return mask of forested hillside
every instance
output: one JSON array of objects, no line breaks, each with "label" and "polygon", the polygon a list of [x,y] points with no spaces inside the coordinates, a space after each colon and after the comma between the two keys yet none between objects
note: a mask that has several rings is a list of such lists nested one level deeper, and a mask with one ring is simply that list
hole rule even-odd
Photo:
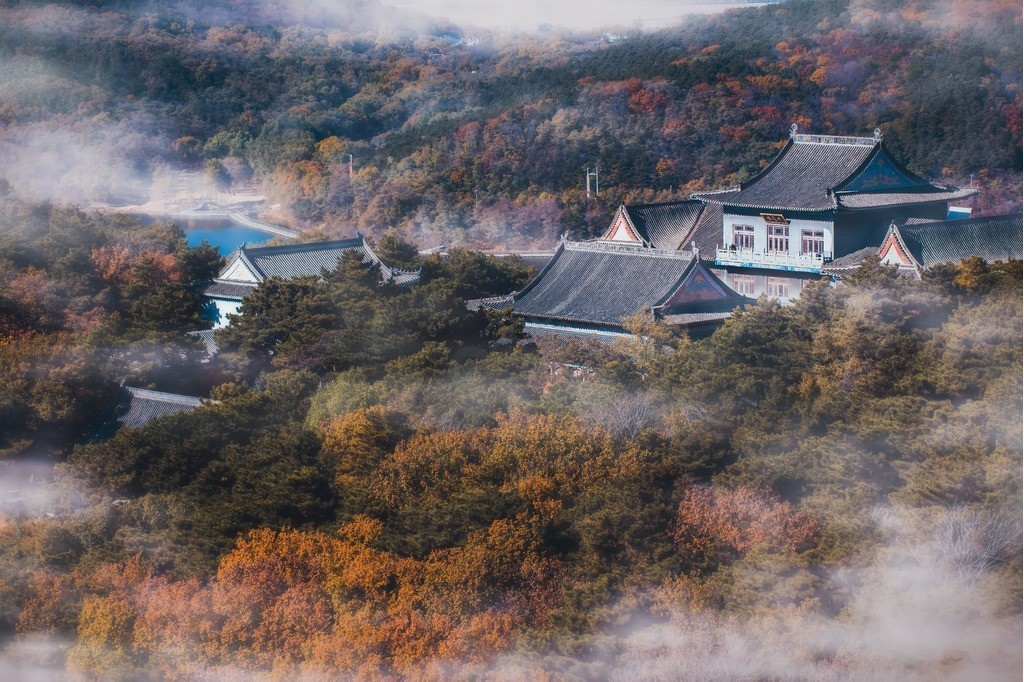
[{"label": "forested hillside", "polygon": [[[863,135],[880,126],[890,147],[915,170],[937,180],[966,185],[972,178],[983,190],[980,209],[1008,210],[1019,206],[1021,166],[1021,7],[1014,2],[814,0],[691,19],[676,29],[633,35],[613,45],[579,34],[505,38],[392,14],[370,3],[341,4],[336,12],[301,10],[293,3],[214,2],[195,11],[131,2],[48,5],[10,1],[0,4],[0,143],[5,154],[0,169],[18,192],[85,201],[138,200],[172,168],[194,168],[222,181],[255,179],[302,224],[378,232],[394,226],[422,243],[549,244],[566,228],[581,237],[603,228],[617,202],[681,197],[748,177],[773,156],[794,121],[805,132]],[[583,167],[602,167],[602,197],[589,205],[582,195]],[[97,163],[108,170],[99,175],[87,171]]]},{"label": "forested hillside", "polygon": [[[6,268],[0,296],[0,446],[5,459],[48,453],[64,461],[27,509],[5,505],[0,521],[0,669],[14,679],[57,671],[99,679],[452,679],[1015,679],[1021,659],[1021,262],[991,265],[976,260],[935,268],[920,282],[868,262],[841,287],[814,282],[790,308],[766,298],[730,319],[709,339],[694,341],[637,318],[633,340],[521,343],[522,320],[465,309],[462,296],[516,288],[526,275],[518,263],[459,250],[423,261],[424,285],[407,290],[377,285],[373,272],[352,258],[330,277],[264,281],[243,305],[244,317],[216,335],[222,353],[205,365],[186,338],[167,329],[194,323],[193,285],[218,264],[207,249],[184,249],[176,232],[6,201],[0,254]],[[86,431],[122,380],[207,394],[216,402],[96,441]],[[393,233],[378,246],[382,256],[409,252]]]},{"label": "forested hillside", "polygon": [[[502,37],[394,12],[375,2],[212,0],[206,3],[109,0],[53,3],[0,0],[0,679],[193,680],[1019,680],[1022,660],[1022,400],[1024,301],[1021,261],[940,263],[914,278],[869,259],[838,282],[808,280],[791,306],[765,296],[740,308],[706,339],[637,315],[619,340],[528,335],[513,312],[469,308],[467,300],[519,291],[533,274],[521,258],[486,255],[472,248],[549,245],[566,229],[582,237],[604,228],[617,202],[676,198],[748,177],[772,157],[793,123],[808,132],[863,135],[880,126],[888,145],[915,170],[939,181],[980,184],[982,211],[1020,208],[1022,27],[1019,1],[833,0],[795,2],[695,19],[669,31],[609,37],[554,32]],[[384,263],[421,270],[415,287],[379,281],[379,268],[349,256],[314,276],[264,279],[247,295],[231,325],[213,332],[217,353],[184,332],[209,328],[203,292],[225,261],[208,243],[190,247],[178,226],[81,209],[93,201],[116,206],[173,190],[181,169],[206,175],[214,185],[257,183],[308,239],[364,229]],[[118,431],[128,386],[203,396],[202,405]],[[582,169],[601,164],[602,194],[586,204]],[[425,256],[418,248],[442,242],[456,246]]]}]

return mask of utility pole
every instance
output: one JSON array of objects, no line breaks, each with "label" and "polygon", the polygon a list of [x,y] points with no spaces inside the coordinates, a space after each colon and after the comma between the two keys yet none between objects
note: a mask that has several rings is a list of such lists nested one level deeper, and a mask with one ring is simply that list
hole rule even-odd
[{"label": "utility pole", "polygon": [[595,166],[592,170],[589,166],[585,168],[586,178],[586,197],[588,200],[592,198],[591,189],[591,178],[594,178],[595,184],[595,188],[593,196],[598,197],[599,195],[599,166]]}]

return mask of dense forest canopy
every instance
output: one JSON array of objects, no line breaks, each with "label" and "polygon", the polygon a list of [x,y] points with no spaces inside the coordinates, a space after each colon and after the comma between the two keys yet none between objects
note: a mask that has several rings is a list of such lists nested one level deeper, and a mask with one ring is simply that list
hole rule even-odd
[{"label": "dense forest canopy", "polygon": [[[982,186],[982,210],[1008,210],[1020,206],[1021,142],[1021,7],[1014,2],[814,0],[691,18],[678,27],[647,34],[634,31],[610,46],[595,35],[566,32],[510,38],[393,14],[372,3],[340,3],[335,13],[315,14],[324,4],[206,2],[201,10],[133,2],[62,4],[0,3],[0,144],[4,152],[0,167],[17,192],[82,201],[134,201],[158,187],[169,168],[210,169],[240,182],[254,176],[297,223],[377,232],[393,226],[422,243],[547,244],[567,229],[582,237],[602,229],[617,202],[675,198],[749,177],[773,156],[794,121],[806,132],[864,135],[879,126],[894,152],[917,172],[937,180]],[[602,197],[588,204],[582,194],[584,166],[602,167]],[[100,177],[86,170],[99,162],[110,171]]]},{"label": "dense forest canopy", "polygon": [[[1024,316],[1021,262],[960,261],[908,278],[870,258],[840,282],[808,282],[792,306],[765,297],[740,309],[708,338],[696,339],[640,316],[622,321],[633,335],[613,342],[528,335],[512,311],[470,310],[465,300],[519,290],[532,274],[524,262],[459,247],[421,256],[415,244],[548,245],[565,229],[582,236],[604,228],[616,202],[678,197],[748,177],[773,155],[794,121],[806,131],[856,135],[880,126],[890,147],[915,170],[939,180],[980,183],[982,210],[1019,208],[1021,165],[1021,7],[1013,2],[850,0],[794,2],[691,20],[674,29],[606,38],[567,31],[504,38],[392,11],[373,2],[317,3],[213,0],[204,4],[90,0],[60,3],[0,0],[0,534],[0,678],[77,676],[89,679],[579,679],[1018,680],[1021,662],[1021,485]],[[217,355],[185,332],[209,327],[202,291],[225,262],[208,243],[190,247],[176,225],[84,210],[80,204],[142,201],[181,169],[205,173],[222,184],[258,182],[295,222],[331,234],[362,227],[384,262],[421,270],[417,287],[381,284],[379,270],[351,257],[317,276],[259,282],[229,326],[214,333]],[[116,430],[127,384],[205,398],[200,408]],[[584,202],[581,168],[602,167],[602,197]],[[17,467],[43,462],[44,482]]]},{"label": "dense forest canopy", "polygon": [[[422,260],[424,284],[410,290],[377,284],[376,271],[351,258],[323,278],[268,279],[244,302],[244,315],[216,336],[222,352],[206,364],[196,343],[168,328],[192,325],[200,311],[193,291],[221,262],[212,248],[185,248],[177,230],[7,199],[2,202],[4,286],[0,291],[0,416],[5,460],[49,452],[60,461],[56,483],[39,487],[42,497],[0,516],[0,632],[7,643],[0,664],[19,675],[59,670],[105,679],[243,679],[262,672],[283,678],[462,679],[631,679],[681,674],[686,678],[900,679],[1011,679],[1020,662],[1020,509],[1022,318],[1021,264],[962,261],[908,280],[870,260],[840,286],[814,282],[789,308],[765,298],[734,316],[710,338],[695,341],[637,317],[631,340],[523,343],[523,323],[505,313],[467,311],[462,296],[517,288],[528,275],[518,262],[460,250]],[[120,380],[209,396],[211,403],[97,440],[89,428],[111,403]],[[381,251],[403,253],[408,246],[391,232]]]}]

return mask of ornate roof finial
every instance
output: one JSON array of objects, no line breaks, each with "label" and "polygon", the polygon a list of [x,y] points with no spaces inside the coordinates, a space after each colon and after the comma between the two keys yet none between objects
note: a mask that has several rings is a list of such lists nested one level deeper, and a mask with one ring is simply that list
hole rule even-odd
[{"label": "ornate roof finial", "polygon": [[874,138],[876,142],[881,141],[882,137],[882,132],[880,128],[875,128],[874,131]]},{"label": "ornate roof finial", "polygon": [[692,241],[691,244],[692,251],[694,255],[694,258],[698,260],[700,259],[699,251],[699,247],[697,245],[696,241]]},{"label": "ornate roof finial", "polygon": [[790,128],[790,135],[791,139],[796,137],[798,133],[798,125],[795,123],[793,123]]}]

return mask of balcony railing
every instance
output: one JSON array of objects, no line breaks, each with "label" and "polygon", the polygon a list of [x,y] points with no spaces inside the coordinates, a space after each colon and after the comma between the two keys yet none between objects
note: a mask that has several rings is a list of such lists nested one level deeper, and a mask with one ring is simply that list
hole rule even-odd
[{"label": "balcony railing", "polygon": [[724,248],[718,248],[716,252],[716,262],[721,265],[813,272],[819,272],[824,263],[831,260],[831,253],[817,254],[802,254],[796,255],[785,252],[771,252]]}]

